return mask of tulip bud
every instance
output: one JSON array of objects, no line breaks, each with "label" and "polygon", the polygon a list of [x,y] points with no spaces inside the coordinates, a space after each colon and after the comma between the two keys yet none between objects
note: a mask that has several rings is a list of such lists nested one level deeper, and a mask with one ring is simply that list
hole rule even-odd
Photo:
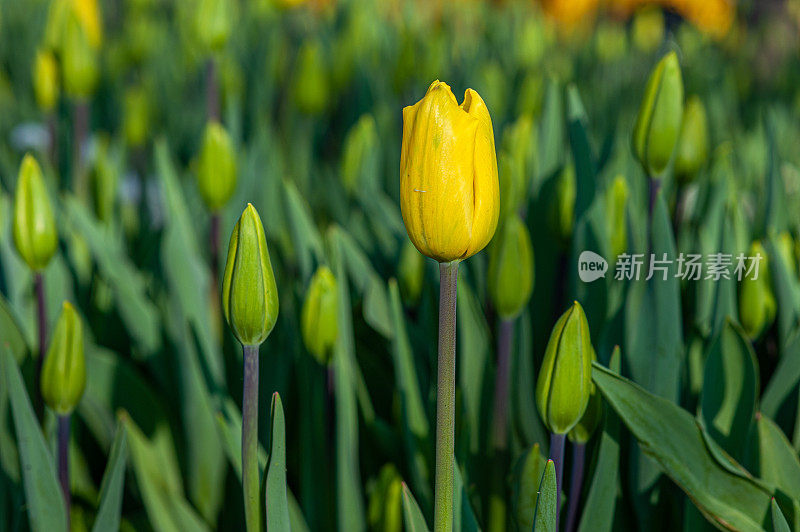
[{"label": "tulip bud", "polygon": [[100,7],[97,0],[71,0],[71,5],[72,11],[80,24],[82,30],[85,34],[91,47],[95,49],[99,49],[102,43],[103,31],[100,11]]},{"label": "tulip bud", "polygon": [[144,88],[138,87],[127,89],[124,96],[124,131],[127,144],[132,147],[142,147],[145,143],[150,129],[149,120],[150,108],[147,93]]},{"label": "tulip bud", "polygon": [[424,277],[425,259],[408,239],[406,240],[401,252],[398,270],[399,285],[403,299],[410,304],[414,304],[418,301],[421,294]]},{"label": "tulip bud", "polygon": [[595,34],[595,48],[598,58],[603,62],[611,62],[623,58],[628,47],[627,34],[624,26],[617,22],[609,22],[599,24]]},{"label": "tulip bud", "polygon": [[787,270],[794,276],[796,271],[796,267],[795,246],[791,234],[787,230],[778,235],[776,242],[776,249],[778,254],[784,262]]},{"label": "tulip bud", "polygon": [[293,93],[297,107],[301,111],[308,114],[318,114],[324,111],[328,101],[329,85],[329,78],[324,59],[321,44],[316,41],[310,41],[303,44],[298,53],[293,88]]},{"label": "tulip bud", "polygon": [[66,415],[71,413],[80,401],[84,391],[86,380],[82,323],[80,317],[72,305],[65,301],[54,331],[41,372],[41,392],[45,403],[59,415]]},{"label": "tulip bud", "polygon": [[118,175],[118,171],[109,153],[109,142],[107,138],[101,137],[97,144],[97,150],[92,173],[92,188],[94,199],[95,212],[99,220],[106,222],[112,218],[117,195]]},{"label": "tulip bud", "polygon": [[633,132],[633,148],[636,156],[650,177],[659,177],[668,166],[677,142],[683,113],[683,85],[680,67],[676,53],[670,52],[660,60],[650,75]]},{"label": "tulip bud", "polygon": [[664,15],[660,7],[654,6],[647,6],[636,12],[632,26],[632,40],[636,48],[644,52],[653,52],[660,46],[664,38],[665,28]]},{"label": "tulip bud", "polygon": [[200,0],[196,13],[196,25],[197,33],[203,46],[208,50],[217,51],[221,50],[225,45],[230,35],[232,23],[232,3],[228,0]]},{"label": "tulip bud", "polygon": [[[576,424],[568,434],[568,438],[573,442],[579,444],[586,444],[589,440],[599,424],[602,416],[602,402],[600,392],[592,382],[589,400],[585,411],[579,422]],[[597,361],[596,352],[592,348],[592,361]]]},{"label": "tulip bud", "polygon": [[555,189],[556,201],[551,205],[549,214],[551,226],[561,240],[566,241],[571,237],[574,223],[574,209],[577,191],[577,187],[575,169],[572,164],[567,164],[556,178],[556,184]]},{"label": "tulip bud", "polygon": [[591,364],[593,353],[587,319],[581,305],[576,301],[571,308],[564,313],[555,324],[546,348],[536,387],[536,404],[542,419],[550,431],[556,434],[566,434],[580,421],[586,409],[591,391]]},{"label": "tulip bud", "polygon": [[752,274],[742,279],[739,294],[739,311],[741,324],[745,333],[750,339],[755,340],[766,330],[771,326],[776,314],[776,301],[771,286],[769,266],[766,253],[760,242],[755,241],[751,246],[747,257],[761,257],[757,277]]},{"label": "tulip bud", "polygon": [[52,52],[45,50],[38,50],[36,54],[33,72],[33,82],[36,101],[41,110],[48,112],[54,108],[58,100],[59,93],[58,68],[55,57]]},{"label": "tulip bud", "polygon": [[279,306],[277,289],[269,256],[266,239],[261,219],[252,204],[248,204],[233,230],[229,245],[222,292],[224,314],[237,339],[245,346],[260,345],[270,333],[277,319]]},{"label": "tulip bud", "polygon": [[32,270],[37,271],[44,269],[56,251],[57,243],[57,230],[51,206],[39,164],[33,156],[26,154],[21,164],[15,193],[13,221],[13,234],[16,247],[19,254]]},{"label": "tulip bud", "polygon": [[326,266],[321,266],[315,273],[311,281],[302,310],[301,321],[303,340],[307,350],[311,353],[320,364],[326,365],[330,360],[330,356],[338,335],[338,324],[337,315],[338,297],[336,280],[331,270]]},{"label": "tulip bud", "polygon": [[224,128],[218,122],[209,122],[206,127],[204,138],[197,164],[197,175],[200,192],[208,208],[212,211],[218,211],[228,202],[235,190],[237,181],[236,156],[231,140]]},{"label": "tulip bud", "polygon": [[609,189],[606,194],[606,214],[605,218],[609,241],[609,248],[611,252],[611,258],[615,259],[627,249],[627,209],[628,189],[627,182],[622,175],[618,175],[611,184]]},{"label": "tulip bud", "polygon": [[376,183],[375,178],[378,174],[380,162],[379,157],[379,140],[375,120],[370,114],[364,114],[347,134],[344,145],[341,169],[342,180],[346,190],[350,193],[363,192],[362,187],[370,183]]},{"label": "tulip bud", "polygon": [[534,254],[528,229],[518,215],[514,214],[504,220],[495,239],[490,248],[489,254],[488,281],[489,293],[501,318],[510,319],[518,315],[526,305],[532,293],[534,281]]},{"label": "tulip bud", "polygon": [[686,101],[675,158],[675,173],[678,178],[684,181],[690,180],[704,164],[707,158],[708,148],[708,139],[706,111],[699,97],[693,95]]},{"label": "tulip bud", "polygon": [[437,80],[431,84],[424,98],[414,105],[403,109],[403,137],[401,155],[401,210],[405,226],[411,240],[421,253],[440,262],[447,262],[466,259],[483,249],[491,239],[496,229],[499,211],[499,188],[493,129],[488,109],[478,93],[467,88],[463,103],[459,105],[449,86]]},{"label": "tulip bud", "polygon": [[403,525],[402,482],[402,478],[393,463],[381,467],[370,494],[367,512],[367,519],[370,530],[380,530],[386,532],[401,532]]},{"label": "tulip bud", "polygon": [[94,90],[98,78],[97,51],[92,47],[87,35],[76,16],[68,16],[64,29],[63,40],[61,51],[64,85],[66,93],[73,98],[84,99],[90,96]]},{"label": "tulip bud", "polygon": [[533,173],[533,155],[535,143],[535,135],[532,120],[527,116],[522,116],[505,131],[503,139],[503,150],[500,155],[498,174],[500,182],[500,219],[504,219],[511,214],[516,212],[526,203],[530,186],[530,177]]}]

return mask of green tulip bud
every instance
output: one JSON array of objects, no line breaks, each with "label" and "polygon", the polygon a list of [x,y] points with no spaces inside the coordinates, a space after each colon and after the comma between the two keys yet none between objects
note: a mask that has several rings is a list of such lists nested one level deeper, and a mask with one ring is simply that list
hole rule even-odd
[{"label": "green tulip bud", "polygon": [[403,528],[402,483],[402,478],[393,464],[387,464],[381,468],[370,492],[367,514],[367,519],[370,530],[380,530],[386,532],[400,532]]},{"label": "green tulip bud", "polygon": [[307,114],[318,114],[324,111],[327,104],[330,90],[329,83],[329,77],[323,56],[323,51],[320,43],[316,41],[304,42],[298,53],[293,89],[294,98],[298,109]]},{"label": "green tulip bud", "polygon": [[683,112],[683,85],[680,67],[676,53],[670,52],[660,60],[650,75],[633,132],[633,148],[636,156],[650,177],[659,177],[668,166],[678,140]]},{"label": "green tulip bud", "polygon": [[211,211],[218,211],[228,202],[235,190],[237,181],[236,154],[231,140],[225,129],[218,122],[209,122],[206,127],[205,133],[197,164],[197,176],[199,188],[204,201]]},{"label": "green tulip bud", "polygon": [[599,24],[595,33],[595,47],[598,58],[603,62],[611,62],[619,59],[623,57],[628,47],[627,36],[625,28],[621,23],[608,21]]},{"label": "green tulip bud", "polygon": [[606,224],[609,240],[609,246],[611,253],[611,258],[614,259],[621,254],[627,249],[627,201],[629,192],[626,179],[621,175],[618,175],[612,182],[606,194]]},{"label": "green tulip bud", "polygon": [[341,176],[346,190],[351,194],[363,192],[362,187],[368,184],[374,184],[379,171],[380,162],[379,157],[379,140],[376,123],[373,116],[365,113],[349,131],[345,140],[341,168]]},{"label": "green tulip bud", "polygon": [[577,301],[559,319],[555,325],[548,342],[536,386],[536,404],[542,419],[550,431],[556,434],[566,434],[580,421],[587,407],[592,388],[591,375],[591,365],[593,353],[588,324],[584,311]]},{"label": "green tulip bud", "polygon": [[109,142],[107,137],[101,137],[97,144],[97,151],[91,176],[91,181],[94,200],[95,211],[98,219],[104,222],[108,222],[112,218],[117,195],[118,174],[118,170],[109,152]]},{"label": "green tulip bud", "polygon": [[236,337],[244,346],[260,345],[268,336],[277,320],[279,305],[277,289],[268,251],[266,239],[261,219],[252,204],[248,204],[233,230],[229,244],[227,260],[224,274],[222,294],[224,314]]},{"label": "green tulip bud", "polygon": [[523,221],[514,213],[503,222],[490,248],[490,252],[488,272],[488,290],[500,317],[504,319],[510,319],[518,315],[526,305],[532,293],[534,282],[534,255],[529,232]]},{"label": "green tulip bud", "polygon": [[790,232],[784,231],[777,236],[776,243],[776,249],[778,254],[784,262],[787,270],[793,275],[795,275],[796,269],[795,245]]},{"label": "green tulip bud", "polygon": [[549,216],[551,226],[557,235],[564,241],[568,240],[572,234],[574,222],[574,209],[577,191],[577,186],[575,170],[573,164],[567,164],[556,177],[555,191],[556,201],[551,204]]},{"label": "green tulip bud", "polygon": [[425,257],[420,253],[409,239],[406,239],[401,252],[398,270],[399,285],[403,299],[410,304],[414,304],[418,301],[421,294],[424,277],[425,261]]},{"label": "green tulip bud", "polygon": [[149,119],[150,109],[147,92],[143,87],[136,87],[126,90],[124,97],[124,132],[126,141],[130,147],[140,147],[145,144],[150,128]]},{"label": "green tulip bud", "polygon": [[14,241],[19,254],[32,270],[39,271],[45,268],[56,251],[57,243],[57,229],[40,166],[32,155],[26,154],[21,163],[14,201],[13,226]]},{"label": "green tulip bud", "polygon": [[[568,434],[568,438],[574,443],[581,444],[586,444],[589,440],[599,424],[602,417],[602,405],[601,394],[592,382],[589,400],[585,411],[579,422],[576,424]],[[592,361],[597,361],[596,352],[592,348]]]},{"label": "green tulip bud", "polygon": [[65,301],[54,331],[41,372],[41,392],[45,403],[59,415],[66,415],[71,413],[79,402],[84,392],[86,381],[82,322],[74,307],[70,303]]},{"label": "green tulip bud", "polygon": [[69,15],[64,28],[63,41],[61,51],[64,85],[66,93],[73,98],[86,99],[93,93],[98,79],[98,63],[97,50],[92,45],[77,16]]},{"label": "green tulip bud", "polygon": [[741,324],[744,331],[750,339],[755,340],[766,330],[770,327],[775,318],[777,309],[776,300],[771,287],[769,266],[766,253],[760,242],[756,241],[751,245],[747,257],[756,257],[760,255],[761,259],[758,270],[758,276],[754,278],[753,274],[742,279],[739,294],[739,311]]},{"label": "green tulip bud", "polygon": [[313,276],[302,308],[301,323],[303,340],[306,348],[320,364],[326,365],[330,360],[330,356],[338,335],[338,320],[337,316],[338,296],[336,280],[331,270],[326,266],[320,266]]},{"label": "green tulip bud", "polygon": [[653,52],[660,46],[664,38],[665,27],[664,15],[660,7],[654,6],[646,6],[637,12],[632,23],[632,39],[635,47],[644,52]]},{"label": "green tulip bud", "polygon": [[500,220],[516,212],[526,203],[530,186],[530,177],[533,173],[534,160],[533,155],[535,143],[535,132],[532,119],[528,116],[522,116],[516,122],[506,129],[503,139],[503,150],[500,154],[498,162],[498,171],[500,183]]},{"label": "green tulip bud", "polygon": [[232,3],[228,0],[200,0],[196,13],[196,24],[197,34],[203,46],[207,49],[213,51],[220,51],[226,44],[230,34],[232,25]]},{"label": "green tulip bud", "polygon": [[48,112],[54,108],[58,100],[59,94],[58,66],[53,53],[48,50],[38,50],[35,57],[33,72],[33,79],[34,91],[37,104],[43,111]]},{"label": "green tulip bud", "polygon": [[678,144],[676,150],[674,167],[676,176],[683,181],[688,181],[697,173],[706,161],[708,153],[708,137],[706,112],[702,102],[698,96],[694,95],[686,100]]}]

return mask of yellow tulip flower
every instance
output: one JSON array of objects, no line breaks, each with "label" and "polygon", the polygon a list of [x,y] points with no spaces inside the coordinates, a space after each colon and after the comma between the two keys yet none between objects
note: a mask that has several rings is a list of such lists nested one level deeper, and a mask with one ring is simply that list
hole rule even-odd
[{"label": "yellow tulip flower", "polygon": [[430,86],[424,98],[412,106],[403,109],[403,135],[401,157],[401,212],[410,239],[421,253],[440,262],[449,262],[466,259],[483,249],[494,235],[499,215],[499,185],[493,128],[488,109],[479,94],[471,89],[466,89],[464,101],[459,105],[448,84],[436,80]]}]

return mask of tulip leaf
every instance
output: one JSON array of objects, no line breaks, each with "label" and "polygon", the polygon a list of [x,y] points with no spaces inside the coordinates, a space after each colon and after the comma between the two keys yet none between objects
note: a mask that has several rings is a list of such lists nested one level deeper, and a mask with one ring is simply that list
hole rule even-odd
[{"label": "tulip leaf", "polygon": [[523,530],[533,529],[538,491],[547,461],[540,451],[539,444],[534,444],[520,459],[518,478],[515,484],[514,513],[518,527]]},{"label": "tulip leaf", "polygon": [[118,426],[108,459],[108,464],[102,480],[98,510],[92,530],[98,532],[113,530],[119,530],[120,524],[125,475],[127,460],[127,445],[125,425],[121,423]]},{"label": "tulip leaf", "polygon": [[547,451],[548,436],[536,409],[534,393],[536,381],[535,376],[533,350],[533,332],[531,322],[531,311],[526,308],[520,318],[515,323],[515,332],[514,336],[516,343],[512,351],[511,370],[512,379],[511,386],[511,409],[513,426],[526,447],[532,444],[539,445],[543,452]]},{"label": "tulip leaf", "polygon": [[554,79],[550,79],[547,85],[541,120],[539,139],[539,158],[541,162],[539,175],[534,186],[534,193],[538,192],[539,186],[557,173],[562,168],[564,157],[565,133],[565,127],[562,90],[558,82]]},{"label": "tulip leaf", "polygon": [[20,372],[8,347],[4,344],[0,344],[0,365],[3,387],[7,389],[15,427],[29,522],[32,530],[36,532],[67,531],[66,508],[56,474],[53,457],[43,436],[24,385]]},{"label": "tulip leaf", "polygon": [[358,371],[355,351],[348,278],[345,269],[342,231],[336,227],[331,233],[334,258],[332,262],[338,288],[338,321],[339,331],[332,359],[334,378],[335,395],[336,445],[336,476],[338,529],[343,530],[363,530],[365,525],[359,466],[359,438],[356,393]]},{"label": "tulip leaf", "polygon": [[307,282],[313,273],[313,267],[312,260],[316,260],[317,264],[323,262],[324,256],[324,250],[322,238],[316,227],[308,204],[300,194],[295,184],[291,181],[284,180],[284,189],[286,196],[286,205],[292,233],[292,239],[299,263],[303,281]]},{"label": "tulip leaf", "polygon": [[772,494],[757,482],[736,474],[721,465],[710,453],[700,428],[690,414],[676,405],[671,401],[648,392],[639,386],[595,363],[592,371],[593,379],[605,398],[635,437],[644,453],[653,458],[659,466],[690,498],[707,519],[717,526],[727,529],[749,531],[761,530],[767,517]]},{"label": "tulip leaf", "polygon": [[548,460],[539,487],[534,518],[534,524],[533,528],[534,532],[557,532],[556,528],[558,509],[557,503],[558,499],[557,494],[558,489],[557,487],[555,467],[553,460]]},{"label": "tulip leaf", "polygon": [[772,236],[765,241],[765,248],[769,259],[768,264],[770,269],[777,306],[778,345],[786,345],[793,334],[798,330],[800,317],[800,285],[795,277],[796,273],[791,271],[779,251],[778,237]]},{"label": "tulip leaf", "polygon": [[733,458],[741,460],[756,408],[756,401],[759,394],[759,382],[757,361],[751,345],[740,328],[728,319],[713,343],[706,359],[700,405],[700,412],[709,433]]},{"label": "tulip leaf", "polygon": [[22,330],[12,312],[8,302],[2,294],[0,294],[0,337],[12,354],[17,364],[20,364],[27,354],[28,350]]},{"label": "tulip leaf", "polygon": [[778,152],[778,144],[776,138],[776,118],[773,112],[768,112],[764,120],[768,161],[766,176],[766,197],[764,202],[763,225],[763,233],[778,232],[785,230],[787,225],[787,218],[786,193],[781,170],[781,163]]},{"label": "tulip leaf", "polygon": [[454,460],[454,507],[453,511],[454,521],[454,530],[473,532],[479,532],[480,528],[470,503],[469,498],[463,479],[461,471],[456,460]]},{"label": "tulip leaf", "polygon": [[165,452],[165,448],[157,442],[161,437],[161,431],[157,431],[153,438],[148,439],[132,419],[123,413],[122,420],[126,427],[130,446],[131,463],[149,520],[155,529],[166,532],[201,532],[209,529],[205,522],[195,512],[184,496],[177,459],[172,448]]},{"label": "tulip leaf", "polygon": [[758,438],[758,453],[760,477],[765,481],[775,485],[793,499],[800,501],[800,461],[791,444],[778,426],[766,416],[760,415],[756,421]]},{"label": "tulip leaf", "polygon": [[574,212],[574,217],[576,221],[580,220],[590,207],[595,197],[595,186],[597,170],[597,165],[594,153],[590,145],[588,131],[588,118],[576,86],[572,83],[567,89],[567,113],[569,138],[575,167],[576,185],[576,194]]},{"label": "tulip leaf", "polygon": [[776,498],[772,498],[771,505],[771,513],[773,529],[773,532],[791,532],[789,525],[785,517],[781,511],[775,499]]},{"label": "tulip leaf", "polygon": [[271,412],[270,452],[266,475],[266,521],[268,530],[290,530],[290,523],[289,504],[287,496],[286,473],[286,457],[285,424],[283,408],[279,393],[275,392],[272,397]]},{"label": "tulip leaf", "polygon": [[[602,532],[612,530],[617,494],[619,490],[620,478],[619,468],[620,462],[620,436],[619,417],[610,407],[604,406],[605,414],[602,433],[600,438],[598,455],[577,532]],[[618,374],[622,360],[618,346],[612,353],[609,365],[611,371]]]},{"label": "tulip leaf", "polygon": [[800,331],[790,338],[786,346],[782,351],[782,355],[761,399],[761,412],[768,417],[776,417],[781,406],[800,381]]},{"label": "tulip leaf", "polygon": [[410,491],[407,485],[402,483],[404,519],[405,527],[406,532],[428,532],[429,530],[424,517],[420,508]]},{"label": "tulip leaf", "polygon": [[78,232],[86,241],[103,277],[113,291],[117,304],[117,308],[127,328],[145,354],[149,355],[156,351],[161,341],[157,309],[146,294],[146,285],[143,275],[131,262],[121,244],[121,240],[113,237],[109,228],[100,224],[75,197],[70,197],[65,200],[66,209],[72,222]]}]

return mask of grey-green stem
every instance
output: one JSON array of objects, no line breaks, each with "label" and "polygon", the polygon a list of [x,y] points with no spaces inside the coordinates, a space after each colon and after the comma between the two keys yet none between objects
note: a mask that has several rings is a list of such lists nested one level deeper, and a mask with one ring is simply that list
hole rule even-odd
[{"label": "grey-green stem", "polygon": [[259,346],[243,346],[244,362],[244,373],[242,419],[242,479],[246,528],[248,532],[261,532],[260,487],[257,451],[258,447],[258,391],[259,369]]},{"label": "grey-green stem", "polygon": [[439,320],[436,442],[434,524],[434,532],[450,532],[453,528],[454,455],[455,409],[456,321],[457,282],[458,261],[447,263],[440,263],[440,297]]}]

